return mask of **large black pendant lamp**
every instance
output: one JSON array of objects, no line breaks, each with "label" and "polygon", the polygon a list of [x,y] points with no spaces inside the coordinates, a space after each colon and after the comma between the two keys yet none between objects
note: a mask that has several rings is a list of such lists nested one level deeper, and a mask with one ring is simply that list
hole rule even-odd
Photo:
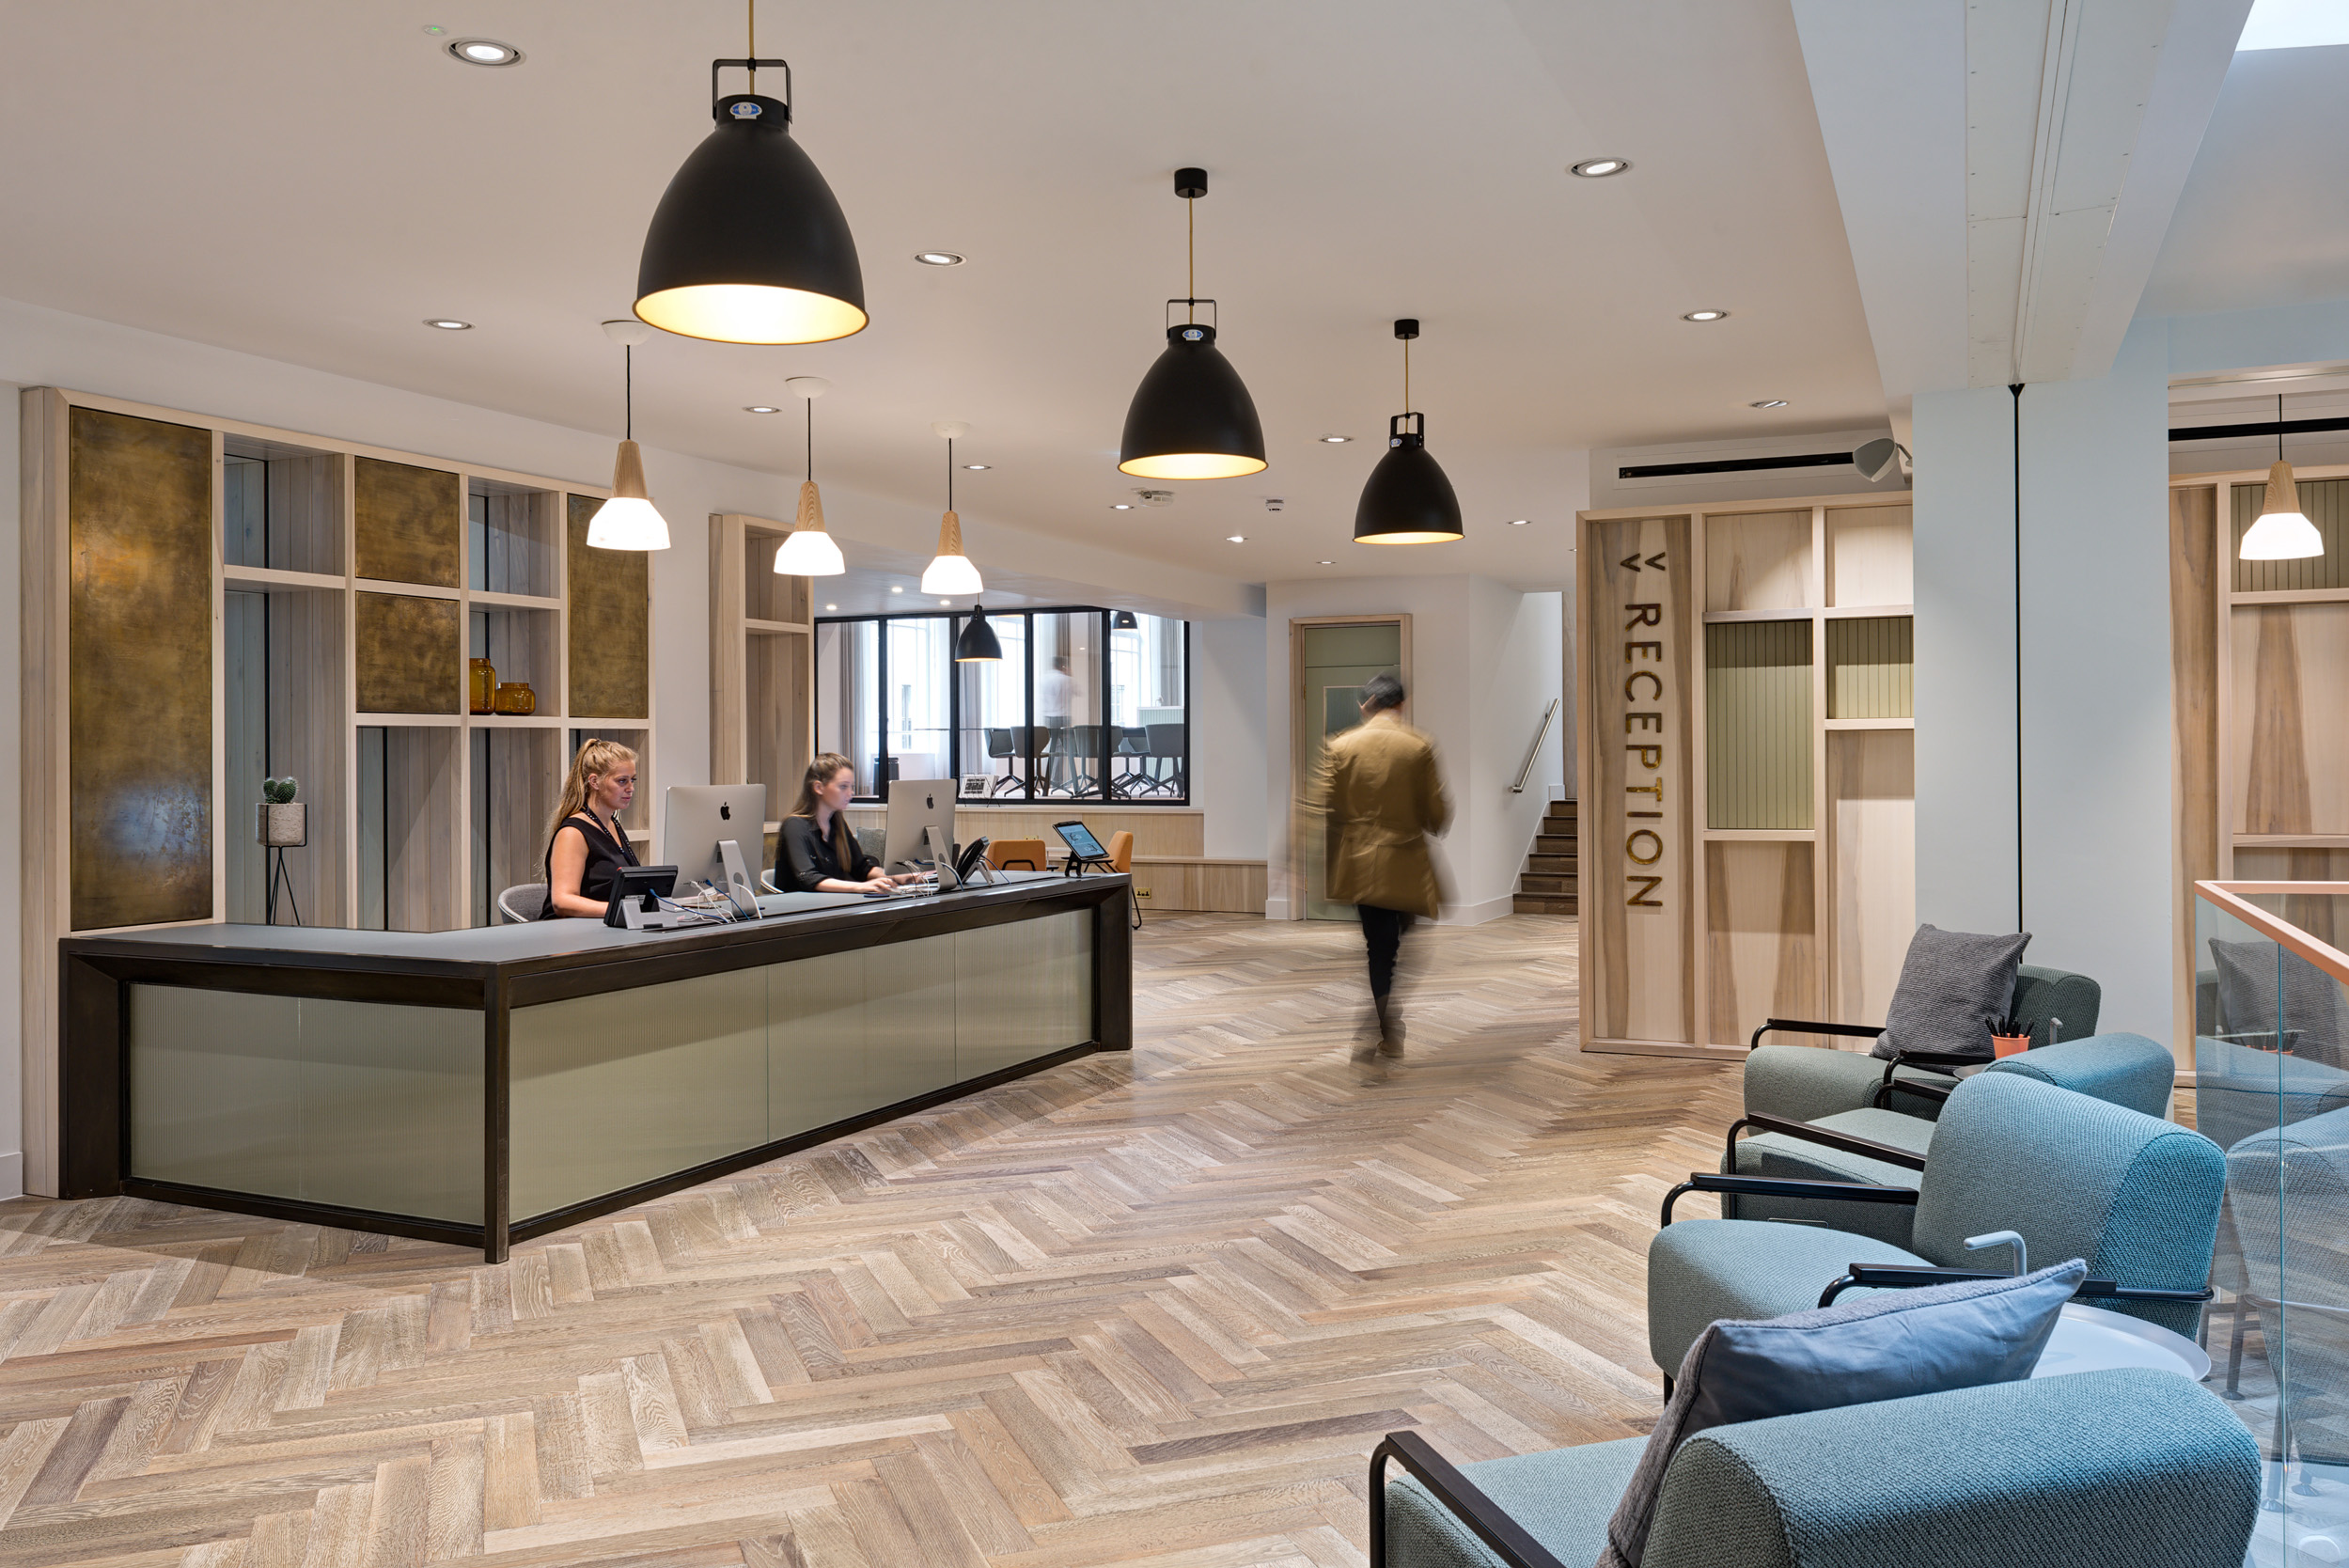
[{"label": "large black pendant lamp", "polygon": [[1460,507],[1449,480],[1424,445],[1424,415],[1410,411],[1408,344],[1420,331],[1416,318],[1396,320],[1394,333],[1404,344],[1403,414],[1390,417],[1388,450],[1374,468],[1359,498],[1354,538],[1357,543],[1411,544],[1456,541],[1464,537]]},{"label": "large black pendant lamp", "polygon": [[[757,58],[753,12],[749,57],[713,61],[713,111],[717,126],[677,171],[658,205],[643,243],[634,314],[655,327],[687,337],[739,343],[783,344],[826,341],[853,335],[869,323],[855,243],[838,202],[821,173],[791,136],[790,66],[784,58]],[[787,99],[758,96],[755,74],[761,65],[784,69]],[[748,70],[750,92],[718,98],[717,72],[728,66]]]},{"label": "large black pendant lamp", "polygon": [[983,607],[975,603],[972,616],[965,623],[957,640],[954,658],[956,662],[997,662],[1003,657],[999,640],[987,620]]},{"label": "large black pendant lamp", "polygon": [[1175,172],[1175,193],[1184,200],[1191,239],[1189,297],[1167,302],[1185,304],[1186,321],[1167,327],[1167,346],[1145,375],[1131,401],[1123,429],[1119,467],[1124,473],[1151,479],[1201,479],[1245,476],[1266,469],[1265,447],[1259,416],[1245,385],[1215,345],[1216,327],[1196,321],[1197,306],[1216,304],[1196,296],[1195,201],[1208,190],[1205,170],[1185,167]]}]

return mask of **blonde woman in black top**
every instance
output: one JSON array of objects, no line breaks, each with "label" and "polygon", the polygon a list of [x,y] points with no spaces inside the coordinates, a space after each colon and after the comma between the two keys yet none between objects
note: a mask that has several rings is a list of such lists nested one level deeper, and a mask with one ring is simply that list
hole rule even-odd
[{"label": "blonde woman in black top", "polygon": [[541,918],[604,917],[617,868],[640,864],[618,819],[633,801],[637,778],[637,758],[633,749],[609,740],[592,739],[583,745],[573,761],[550,823],[545,864],[549,897]]},{"label": "blonde woman in black top", "polygon": [[854,771],[846,757],[828,752],[813,759],[793,807],[780,825],[776,885],[788,892],[876,893],[889,890],[897,885],[857,842],[843,813],[854,792]]}]

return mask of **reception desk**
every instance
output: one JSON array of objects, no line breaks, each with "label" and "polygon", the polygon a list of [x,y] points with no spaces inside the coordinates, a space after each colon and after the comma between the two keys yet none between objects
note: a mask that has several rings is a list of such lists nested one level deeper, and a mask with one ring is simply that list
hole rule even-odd
[{"label": "reception desk", "polygon": [[762,901],[768,919],[666,933],[630,933],[578,919],[428,934],[211,924],[60,942],[63,1196],[125,1195],[467,1245],[500,1262],[510,1245],[1091,1051],[1131,1048],[1131,941],[1126,877],[1016,876],[1010,884],[915,900],[791,894]]}]

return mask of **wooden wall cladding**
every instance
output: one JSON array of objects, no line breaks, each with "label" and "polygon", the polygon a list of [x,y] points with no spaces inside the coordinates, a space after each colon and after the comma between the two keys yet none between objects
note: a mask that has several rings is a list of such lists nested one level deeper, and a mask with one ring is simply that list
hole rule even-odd
[{"label": "wooden wall cladding", "polygon": [[2264,507],[2263,484],[2234,485],[2232,491],[2232,525],[2230,557],[2232,563],[2232,586],[2235,592],[2276,592],[2349,588],[2349,554],[2343,553],[2344,525],[2349,524],[2349,479],[2301,480],[2296,487],[2302,510],[2323,537],[2326,552],[2318,557],[2286,560],[2247,561],[2240,558],[2240,540]]},{"label": "wooden wall cladding", "polygon": [[212,572],[214,437],[210,431],[77,406],[70,421],[70,925],[75,931],[210,918],[214,905]]},{"label": "wooden wall cladding", "polygon": [[2170,615],[2173,710],[2173,776],[2177,808],[2173,844],[2173,1040],[2189,1047],[2195,1031],[2195,938],[2197,901],[2192,884],[2220,876],[2218,702],[2217,684],[2220,568],[2217,555],[2216,486],[2175,488],[2170,494]]},{"label": "wooden wall cladding", "polygon": [[1840,607],[1908,604],[1913,602],[1913,509],[1906,507],[1827,508],[1824,513],[1829,559],[1828,604]]},{"label": "wooden wall cladding", "polygon": [[1812,826],[1812,621],[1807,620],[1716,622],[1705,626],[1707,822],[1713,828],[1802,830]]},{"label": "wooden wall cladding", "polygon": [[2251,835],[2349,834],[2349,712],[2342,705],[2340,678],[2349,667],[2349,603],[2239,605],[2231,612],[2231,652],[2235,682],[2226,741],[2236,831]]},{"label": "wooden wall cladding", "polygon": [[1846,1022],[1879,1023],[1885,1018],[1916,923],[1915,825],[1916,803],[1914,731],[1905,729],[1855,729],[1830,732],[1826,737],[1829,910],[1833,945],[1830,967],[1831,1017]]},{"label": "wooden wall cladding", "polygon": [[650,557],[647,552],[603,550],[587,545],[587,528],[603,501],[593,496],[570,495],[568,507],[568,562],[570,615],[568,713],[574,717],[642,719],[650,715]]},{"label": "wooden wall cladding", "polygon": [[1821,1017],[1812,848],[1809,842],[1713,841],[1706,843],[1708,973],[1708,1040],[1715,1044],[1741,1045],[1768,1016],[1806,1019]]},{"label": "wooden wall cladding", "polygon": [[1706,533],[1706,610],[1711,611],[1746,611],[1803,608],[1811,604],[1813,526],[1809,509],[1802,510],[1709,517]]},{"label": "wooden wall cladding", "polygon": [[1588,1034],[1594,1038],[1665,1043],[1692,1041],[1696,1026],[1696,855],[1692,744],[1696,651],[1691,518],[1586,519],[1580,557],[1582,660],[1586,693],[1585,923],[1596,936],[1597,973],[1585,972]]},{"label": "wooden wall cladding", "polygon": [[1872,617],[1831,619],[1826,622],[1828,718],[1904,718],[1913,716],[1914,624],[1912,617]]},{"label": "wooden wall cladding", "polygon": [[360,578],[453,588],[461,587],[465,517],[461,477],[455,473],[363,457],[355,458],[353,480],[354,574]]},{"label": "wooden wall cladding", "polygon": [[462,701],[462,608],[457,600],[366,592],[355,594],[356,709],[363,713],[459,714]]}]

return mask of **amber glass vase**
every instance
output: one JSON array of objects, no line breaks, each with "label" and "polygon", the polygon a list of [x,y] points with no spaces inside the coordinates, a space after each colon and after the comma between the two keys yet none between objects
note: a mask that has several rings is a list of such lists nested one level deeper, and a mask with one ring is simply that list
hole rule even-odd
[{"label": "amber glass vase", "polygon": [[502,682],[495,687],[495,711],[501,714],[522,716],[534,714],[536,705],[535,693],[527,682]]},{"label": "amber glass vase", "polygon": [[498,687],[496,672],[491,661],[485,658],[473,658],[468,661],[469,691],[469,710],[474,714],[486,714],[495,711],[495,697]]}]

